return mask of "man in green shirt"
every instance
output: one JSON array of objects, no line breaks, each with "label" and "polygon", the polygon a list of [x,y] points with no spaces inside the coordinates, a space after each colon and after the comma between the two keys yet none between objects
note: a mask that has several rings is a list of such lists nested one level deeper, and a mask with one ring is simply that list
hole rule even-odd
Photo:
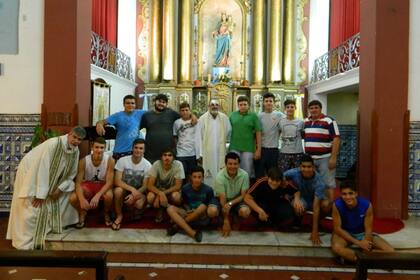
[{"label": "man in green shirt", "polygon": [[223,222],[222,235],[225,237],[230,235],[231,230],[231,226],[229,217],[230,213],[236,213],[243,218],[247,218],[250,213],[250,208],[242,201],[249,187],[249,177],[246,171],[240,168],[239,169],[240,162],[240,158],[238,154],[230,151],[225,157],[225,167],[217,174],[214,188],[216,195],[219,199],[223,215]]},{"label": "man in green shirt", "polygon": [[231,123],[232,127],[231,139],[230,143],[229,150],[238,154],[241,160],[241,168],[247,172],[250,178],[255,178],[253,160],[259,160],[261,156],[261,124],[258,117],[255,113],[249,111],[249,99],[245,96],[240,96],[237,100],[239,110],[232,113],[229,119]]}]

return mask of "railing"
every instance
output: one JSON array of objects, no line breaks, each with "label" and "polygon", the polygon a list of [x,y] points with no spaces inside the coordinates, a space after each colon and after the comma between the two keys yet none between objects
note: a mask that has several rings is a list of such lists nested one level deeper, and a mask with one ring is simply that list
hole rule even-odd
[{"label": "railing", "polygon": [[121,77],[132,81],[134,80],[130,57],[118,49],[114,47],[108,42],[100,36],[94,32],[91,32],[91,64],[95,65],[111,72]]},{"label": "railing", "polygon": [[314,67],[312,71],[311,84],[314,83],[325,80],[336,75],[353,69],[359,67],[360,53],[360,32],[347,40],[337,47],[331,50],[327,53],[316,59],[315,62]]}]

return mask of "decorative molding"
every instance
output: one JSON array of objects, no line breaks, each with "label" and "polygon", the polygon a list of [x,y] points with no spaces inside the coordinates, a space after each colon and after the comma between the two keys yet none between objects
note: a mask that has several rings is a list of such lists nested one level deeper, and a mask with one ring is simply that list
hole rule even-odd
[{"label": "decorative molding", "polygon": [[303,31],[303,27],[306,21],[308,21],[308,17],[305,17],[304,12],[305,5],[308,3],[308,0],[300,0],[297,2],[296,13],[297,28],[296,35],[296,47],[297,67],[298,71],[297,72],[297,77],[296,84],[304,83],[307,78],[307,70],[303,64],[302,66],[302,62],[307,56],[307,39]]},{"label": "decorative molding", "polygon": [[409,137],[409,152],[408,181],[408,210],[410,214],[420,215],[420,122],[410,122]]},{"label": "decorative molding", "polygon": [[[252,9],[252,0],[235,0],[241,4],[243,4],[245,8],[247,13],[251,13]],[[202,5],[206,0],[195,0],[194,3],[194,7],[193,9],[195,14],[198,14],[200,10]],[[305,1],[307,0],[303,0]]]}]

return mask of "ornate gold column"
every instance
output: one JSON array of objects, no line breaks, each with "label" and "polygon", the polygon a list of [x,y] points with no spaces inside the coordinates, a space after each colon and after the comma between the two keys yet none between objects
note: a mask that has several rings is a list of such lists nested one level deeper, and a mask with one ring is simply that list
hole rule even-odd
[{"label": "ornate gold column", "polygon": [[151,1],[151,13],[150,38],[150,83],[159,83],[161,76],[160,68],[161,60],[161,23],[161,1]]},{"label": "ornate gold column", "polygon": [[[162,55],[163,75],[162,80],[167,81],[173,81],[175,78],[174,72],[175,58],[175,0],[163,0],[163,34]],[[154,0],[153,2],[159,2],[158,0]],[[155,46],[151,46],[152,48]]]},{"label": "ornate gold column", "polygon": [[282,80],[282,65],[283,57],[282,53],[283,47],[283,15],[282,11],[283,9],[282,4],[283,0],[271,0],[271,4],[270,11],[271,9],[270,20],[270,32],[269,36],[270,41],[268,58],[268,75],[269,83],[278,82]]},{"label": "ornate gold column", "polygon": [[253,51],[252,58],[253,62],[252,75],[252,83],[255,85],[263,85],[265,77],[264,76],[265,63],[264,59],[265,43],[264,35],[265,30],[264,26],[265,12],[265,0],[256,0],[254,5],[254,20],[253,43]]},{"label": "ornate gold column", "polygon": [[294,84],[295,80],[295,31],[294,4],[295,0],[285,0],[285,23],[284,46],[284,52],[283,75],[283,84]]},{"label": "ornate gold column", "polygon": [[182,0],[181,5],[181,29],[180,34],[181,40],[180,49],[181,47],[180,68],[180,83],[187,83],[191,82],[191,66],[190,68],[191,62],[191,17],[192,9],[190,0]]}]

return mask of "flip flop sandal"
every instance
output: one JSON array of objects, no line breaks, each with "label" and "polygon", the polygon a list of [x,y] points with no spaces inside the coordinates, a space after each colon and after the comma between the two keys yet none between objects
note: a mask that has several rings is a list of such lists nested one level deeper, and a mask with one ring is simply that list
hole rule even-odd
[{"label": "flip flop sandal", "polygon": [[121,225],[121,221],[120,223],[113,222],[111,226],[112,230],[116,231],[120,230]]}]

